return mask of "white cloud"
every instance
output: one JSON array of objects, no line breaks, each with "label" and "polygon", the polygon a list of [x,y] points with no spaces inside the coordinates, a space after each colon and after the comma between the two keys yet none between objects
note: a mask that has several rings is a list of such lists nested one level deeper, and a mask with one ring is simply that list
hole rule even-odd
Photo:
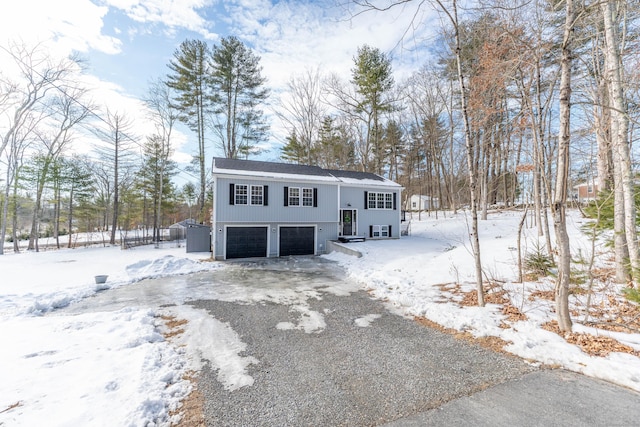
[{"label": "white cloud", "polygon": [[[267,84],[272,90],[271,102],[277,104],[279,97],[283,94],[292,75],[304,73],[308,69],[319,67],[321,74],[335,73],[345,80],[350,80],[353,61],[358,47],[367,44],[389,54],[391,58],[396,81],[400,81],[425,63],[429,58],[425,55],[424,41],[433,38],[439,27],[433,20],[438,16],[430,7],[415,2],[384,12],[371,11],[353,16],[333,0],[311,2],[307,1],[233,0],[223,3],[228,15],[226,21],[230,27],[229,34],[236,35],[255,50],[260,55],[263,74],[268,80]],[[282,142],[288,133],[277,119],[272,118],[272,139]],[[270,155],[277,153],[277,148],[272,146]]]},{"label": "white cloud", "polygon": [[426,38],[431,38],[438,27],[427,23],[436,16],[433,10],[425,6],[419,7],[419,2],[383,12],[370,11],[353,17],[344,9],[336,6],[334,1],[307,3],[309,2],[283,1],[274,4],[266,0],[238,0],[224,4],[232,22],[232,30],[243,40],[253,46],[263,59],[262,63],[270,85],[276,88],[283,87],[292,73],[299,73],[310,67],[320,65],[324,72],[335,72],[348,78],[357,48],[365,44],[378,48],[391,54],[396,74],[403,75],[423,64],[428,58],[424,55],[418,55],[402,48],[418,43]]},{"label": "white cloud", "polygon": [[48,0],[23,0],[14,2],[0,14],[0,44],[5,45],[10,41],[20,40],[29,44],[45,41],[53,52],[64,55],[73,49],[82,52],[94,50],[110,54],[118,53],[121,48],[121,43],[118,39],[102,34],[102,20],[108,11],[106,7],[96,5],[88,0],[66,0],[62,2],[56,2]]},{"label": "white cloud", "polygon": [[[348,80],[357,47],[367,44],[391,53],[397,80],[424,63],[426,58],[397,47],[401,40],[422,40],[439,26],[424,24],[434,13],[425,7],[413,23],[417,1],[385,13],[371,12],[352,17],[333,0],[306,1],[286,0],[68,0],[57,2],[49,0],[23,0],[14,2],[0,17],[0,45],[6,45],[9,40],[18,38],[27,43],[44,41],[52,54],[66,55],[74,50],[82,52],[91,61],[94,52],[112,55],[112,61],[127,60],[139,54],[129,43],[146,35],[157,35],[157,46],[168,41],[162,35],[190,37],[189,30],[204,38],[215,40],[219,34],[235,35],[252,47],[262,59],[263,72],[274,95],[272,102],[280,95],[292,75],[319,65],[322,73],[334,72]],[[109,76],[94,77],[91,84],[102,104],[130,110],[135,117],[141,116],[141,108],[123,87],[105,80],[109,79],[130,89],[146,85],[148,77],[158,70],[142,68],[128,71],[123,67],[109,67]],[[181,161],[189,160],[193,150],[188,148],[187,139],[194,139],[187,129],[176,137],[180,144],[175,157]],[[272,132],[279,137],[285,133],[275,127]],[[153,51],[144,51],[151,59]],[[159,54],[169,55],[158,47]],[[143,116],[141,129],[147,121]]]},{"label": "white cloud", "polygon": [[192,31],[201,35],[207,39],[216,39],[217,35],[209,30],[213,24],[204,18],[198,11],[213,4],[213,0],[105,0],[106,4],[122,10],[133,20],[140,23],[157,23],[168,27],[164,30],[171,33],[177,29],[186,29]]}]

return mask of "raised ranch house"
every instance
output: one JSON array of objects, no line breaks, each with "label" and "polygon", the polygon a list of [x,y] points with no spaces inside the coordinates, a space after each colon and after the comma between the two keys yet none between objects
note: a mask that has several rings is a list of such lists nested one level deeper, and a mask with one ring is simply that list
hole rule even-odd
[{"label": "raised ranch house", "polygon": [[328,241],[356,239],[378,239],[399,238],[401,213],[399,206],[402,187],[396,183],[372,173],[332,170],[311,166],[219,158],[214,158],[212,168],[213,188],[212,241],[213,254],[216,259],[224,259],[254,257],[271,257],[295,255],[315,255],[325,253]]}]

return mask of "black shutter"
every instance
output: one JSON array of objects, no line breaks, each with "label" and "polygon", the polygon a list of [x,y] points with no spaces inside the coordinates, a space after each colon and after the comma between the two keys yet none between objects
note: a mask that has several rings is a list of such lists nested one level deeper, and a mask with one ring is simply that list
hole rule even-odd
[{"label": "black shutter", "polygon": [[318,207],[318,194],[317,188],[313,188],[313,207]]},{"label": "black shutter", "polygon": [[397,193],[394,192],[393,195],[393,210],[397,210]]},{"label": "black shutter", "polygon": [[284,205],[285,207],[288,206],[288,191],[289,187],[287,186],[285,186],[284,189]]},{"label": "black shutter", "polygon": [[369,228],[369,237],[372,238],[373,236],[373,225],[370,225]]},{"label": "black shutter", "polygon": [[387,236],[391,238],[392,236],[392,227],[393,226],[389,225],[389,236]]},{"label": "black shutter", "polygon": [[268,187],[269,186],[265,185],[263,187],[263,204],[264,206],[268,206]]},{"label": "black shutter", "polygon": [[368,193],[366,190],[364,193],[364,209],[368,209]]},{"label": "black shutter", "polygon": [[235,203],[235,186],[232,182],[230,185],[229,203],[230,205],[234,205]]}]

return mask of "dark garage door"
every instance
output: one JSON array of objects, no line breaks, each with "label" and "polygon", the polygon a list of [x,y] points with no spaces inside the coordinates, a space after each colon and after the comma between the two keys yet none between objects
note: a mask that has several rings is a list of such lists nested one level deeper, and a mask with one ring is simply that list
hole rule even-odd
[{"label": "dark garage door", "polygon": [[236,258],[259,257],[267,257],[267,237],[268,227],[227,227],[226,259]]},{"label": "dark garage door", "polygon": [[314,249],[315,245],[314,241],[315,233],[315,227],[280,227],[280,241],[279,256],[299,255],[309,255],[315,253]]}]

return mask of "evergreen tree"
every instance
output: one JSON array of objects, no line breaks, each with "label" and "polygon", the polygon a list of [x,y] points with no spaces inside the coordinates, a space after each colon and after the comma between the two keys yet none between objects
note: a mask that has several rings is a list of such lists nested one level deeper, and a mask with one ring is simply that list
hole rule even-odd
[{"label": "evergreen tree", "polygon": [[267,138],[268,126],[263,116],[263,112],[259,107],[268,97],[268,89],[264,88],[266,80],[261,74],[260,57],[256,55],[239,40],[232,36],[221,40],[220,45],[214,46],[210,62],[211,72],[211,89],[214,94],[213,129],[224,152],[226,158],[238,158],[241,153],[247,156],[256,150],[256,145]]},{"label": "evergreen tree", "polygon": [[166,150],[166,146],[163,142],[161,137],[155,135],[148,138],[144,146],[144,154],[142,166],[138,173],[138,187],[147,195],[151,198],[153,229],[153,237],[154,241],[159,241],[160,237],[160,229],[162,226],[162,210],[169,205],[166,203],[173,198],[174,188],[171,182],[171,177],[176,175],[177,171],[177,167],[176,163],[168,158],[169,153]]},{"label": "evergreen tree", "polygon": [[327,115],[323,120],[322,125],[319,131],[318,143],[315,151],[315,155],[318,165],[325,168],[333,169],[352,170],[356,169],[356,160],[355,147],[353,141],[354,139],[350,133],[348,127],[341,123],[336,123],[335,119]]},{"label": "evergreen tree", "polygon": [[298,164],[306,164],[310,157],[307,152],[306,147],[301,144],[295,132],[292,132],[287,138],[287,143],[282,147],[281,152],[281,158],[286,162]]},{"label": "evergreen tree", "polygon": [[209,65],[210,50],[205,42],[198,40],[184,40],[174,54],[174,58],[168,65],[172,73],[168,75],[167,85],[177,93],[175,100],[176,106],[180,111],[180,120],[188,125],[190,129],[196,132],[198,141],[198,153],[194,159],[199,171],[200,185],[199,202],[201,213],[204,209],[206,185],[205,148],[205,117],[211,106],[212,97],[209,91],[210,72]]},{"label": "evergreen tree", "polygon": [[366,136],[367,155],[373,154],[372,162],[366,166],[366,162],[370,159],[363,159],[366,168],[382,175],[384,151],[382,147],[382,137],[381,114],[392,110],[392,104],[386,95],[393,88],[394,80],[392,73],[391,61],[387,55],[376,48],[365,45],[357,50],[357,54],[354,60],[355,66],[352,70],[352,83],[356,86],[356,90],[360,97],[357,107],[357,112],[364,115],[367,127]]},{"label": "evergreen tree", "polygon": [[74,155],[72,158],[60,158],[54,166],[54,185],[56,196],[57,211],[54,237],[58,235],[57,231],[62,218],[64,206],[66,206],[66,216],[68,232],[68,242],[67,247],[71,248],[73,244],[72,236],[74,228],[76,211],[79,210],[82,216],[82,211],[81,206],[86,209],[95,190],[93,183],[93,177],[92,173],[87,166],[88,160]]}]

